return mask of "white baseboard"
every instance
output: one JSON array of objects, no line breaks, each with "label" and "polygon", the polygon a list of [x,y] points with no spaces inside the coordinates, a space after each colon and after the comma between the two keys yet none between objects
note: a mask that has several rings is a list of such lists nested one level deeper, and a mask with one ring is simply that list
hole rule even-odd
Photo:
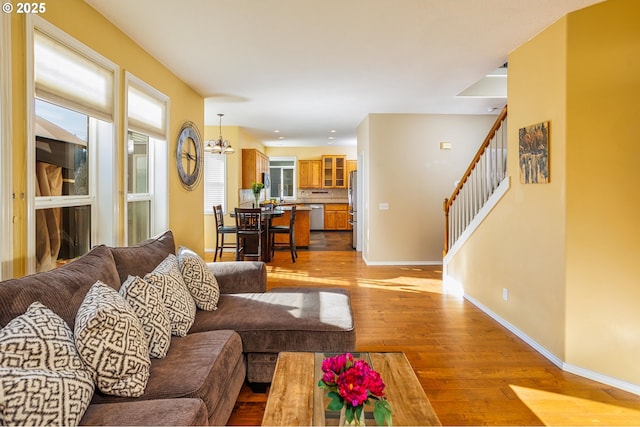
[{"label": "white baseboard", "polygon": [[572,365],[567,363],[530,337],[525,333],[507,321],[474,298],[468,295],[464,294],[464,287],[461,283],[446,275],[443,275],[443,287],[445,292],[456,295],[460,295],[522,340],[559,368],[567,372],[638,395],[640,395],[640,386],[598,373],[587,369]]},{"label": "white baseboard", "polygon": [[375,266],[416,266],[421,265],[425,266],[442,265],[442,260],[430,261],[375,261],[375,262],[367,260],[363,255],[362,258],[366,265]]}]

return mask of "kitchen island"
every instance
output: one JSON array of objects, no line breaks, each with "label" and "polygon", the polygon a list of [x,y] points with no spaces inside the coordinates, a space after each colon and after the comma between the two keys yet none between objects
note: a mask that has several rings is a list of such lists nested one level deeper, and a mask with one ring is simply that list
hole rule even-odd
[{"label": "kitchen island", "polygon": [[[309,215],[311,210],[310,206],[296,205],[295,230],[295,241],[296,247],[308,247],[310,243],[310,220]],[[285,214],[280,217],[272,219],[272,225],[277,225],[288,226],[290,221],[291,209],[291,205],[280,205]],[[288,235],[282,234],[276,234],[275,239],[276,243],[288,243]]]}]

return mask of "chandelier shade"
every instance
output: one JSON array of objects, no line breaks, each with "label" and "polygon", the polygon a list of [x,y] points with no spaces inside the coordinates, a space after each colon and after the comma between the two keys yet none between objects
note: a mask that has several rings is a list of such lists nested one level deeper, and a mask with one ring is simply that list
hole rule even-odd
[{"label": "chandelier shade", "polygon": [[219,140],[208,140],[205,144],[204,151],[219,154],[233,154],[235,151],[231,145],[228,140],[224,140],[222,136],[222,131],[221,126],[222,118],[224,114],[219,113],[217,114],[220,118],[219,131]]}]

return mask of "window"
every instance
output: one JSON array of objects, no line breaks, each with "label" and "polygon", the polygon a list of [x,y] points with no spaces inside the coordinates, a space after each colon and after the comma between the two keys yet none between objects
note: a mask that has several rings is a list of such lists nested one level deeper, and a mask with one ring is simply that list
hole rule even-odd
[{"label": "window", "polygon": [[213,214],[213,206],[222,204],[223,212],[227,211],[226,202],[226,155],[208,152],[204,152],[204,200],[205,214]]},{"label": "window", "polygon": [[116,193],[114,128],[113,121],[117,82],[117,66],[86,47],[37,16],[28,16],[27,21],[30,30],[27,75],[28,93],[36,93],[32,109],[28,107],[27,116],[32,126],[28,132],[28,203],[34,213],[29,220],[27,272],[46,271],[88,252],[91,247],[99,243],[115,244]]},{"label": "window", "polygon": [[271,157],[269,162],[270,168],[270,174],[271,184],[269,197],[273,199],[295,199],[296,195],[296,161],[295,157]]},{"label": "window", "polygon": [[126,241],[128,245],[133,245],[165,230],[168,226],[168,207],[167,134],[167,115],[169,98],[129,73],[126,73],[127,99],[127,125],[126,150],[127,156],[125,181],[127,185],[126,204]]}]

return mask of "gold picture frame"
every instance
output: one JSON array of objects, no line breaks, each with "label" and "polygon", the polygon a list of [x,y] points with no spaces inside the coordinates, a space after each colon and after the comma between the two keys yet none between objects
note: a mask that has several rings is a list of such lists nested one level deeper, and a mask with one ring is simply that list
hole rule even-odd
[{"label": "gold picture frame", "polygon": [[549,121],[545,121],[533,125],[524,127],[519,129],[519,156],[520,182],[524,184],[549,183]]}]

